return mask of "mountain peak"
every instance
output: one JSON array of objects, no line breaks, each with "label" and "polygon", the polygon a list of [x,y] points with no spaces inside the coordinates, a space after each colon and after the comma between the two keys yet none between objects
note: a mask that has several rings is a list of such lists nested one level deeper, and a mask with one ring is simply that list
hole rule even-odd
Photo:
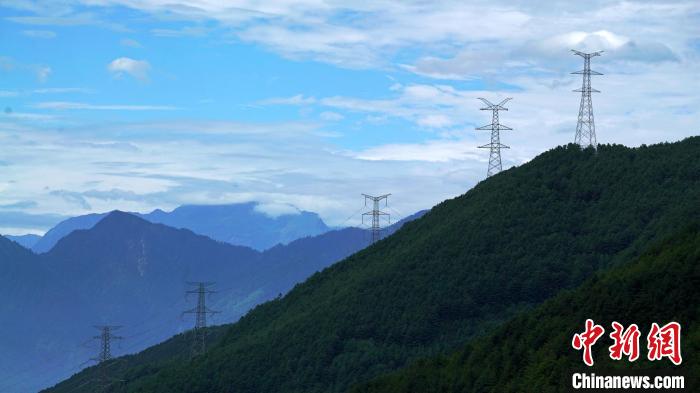
[{"label": "mountain peak", "polygon": [[121,221],[126,220],[130,220],[142,222],[147,222],[142,219],[131,213],[119,210],[112,210],[100,221],[101,223],[106,221],[115,220],[119,220]]},{"label": "mountain peak", "polygon": [[92,228],[99,231],[105,229],[110,230],[114,230],[117,228],[127,227],[131,228],[140,227],[145,227],[153,224],[150,222],[131,213],[118,210],[114,210],[110,212]]},{"label": "mountain peak", "polygon": [[72,231],[64,237],[60,239],[48,253],[51,254],[66,254],[77,247],[82,247],[86,241],[99,243],[103,246],[112,239],[126,239],[144,231],[153,224],[132,214],[117,210],[115,210],[103,215],[93,226],[89,227],[78,228]]}]

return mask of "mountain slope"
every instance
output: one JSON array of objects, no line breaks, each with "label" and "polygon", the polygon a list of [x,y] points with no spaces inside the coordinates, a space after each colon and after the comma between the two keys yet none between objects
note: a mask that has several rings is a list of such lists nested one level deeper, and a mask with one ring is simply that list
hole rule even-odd
[{"label": "mountain slope", "polygon": [[[275,270],[274,275],[275,279],[274,284],[290,290],[296,284],[301,282],[316,272],[322,270],[330,265],[327,261],[338,261],[366,247],[371,238],[368,230],[352,227],[329,231],[319,236],[302,238],[284,246],[279,245],[263,252],[264,260],[278,261],[270,264],[270,268]],[[428,210],[423,210],[407,217],[386,228],[382,233],[383,237],[390,236],[398,230],[405,224],[423,216]]]},{"label": "mountain slope", "polygon": [[[16,243],[0,236],[0,313],[5,316],[4,323],[0,324],[0,347],[2,351],[0,358],[0,392],[24,392],[22,388],[26,382],[26,374],[36,372],[36,368],[44,365],[47,360],[53,358],[53,343],[47,335],[46,323],[41,322],[60,319],[65,311],[81,305],[73,300],[76,293],[70,286],[65,286],[39,257]],[[43,357],[35,357],[35,362],[29,364],[21,358],[28,353],[41,353]],[[35,375],[34,380],[43,380],[43,375]],[[73,362],[69,356],[64,359]]]},{"label": "mountain slope", "polygon": [[[485,338],[474,340],[466,348],[451,355],[418,362],[402,371],[354,389],[355,393],[378,393],[421,392],[425,393],[510,392],[530,391],[536,387],[538,392],[568,392],[571,388],[571,373],[576,372],[594,373],[598,375],[660,375],[686,375],[686,391],[700,391],[700,307],[700,237],[700,225],[695,225],[653,248],[639,259],[604,273],[574,291],[560,295],[530,313],[515,318]],[[593,347],[595,364],[590,369],[582,363],[581,353],[570,348],[573,334],[582,331],[587,318],[591,318],[609,332],[613,320],[626,326],[636,322],[642,333],[640,340],[640,358],[633,364],[626,361],[614,362],[608,357],[608,348],[612,341],[605,336]],[[646,334],[653,321],[662,325],[672,320],[682,325],[681,336],[683,363],[675,367],[667,360],[650,363],[646,358]]]},{"label": "mountain slope", "polygon": [[404,366],[419,358],[454,350],[476,334],[483,334],[518,313],[536,305],[565,289],[577,286],[594,273],[639,255],[649,242],[672,234],[682,223],[700,217],[700,163],[695,159],[700,153],[700,137],[679,142],[631,149],[621,146],[600,146],[597,151],[572,146],[556,148],[523,165],[488,179],[461,197],[441,203],[420,219],[407,224],[396,234],[315,275],[281,299],[259,306],[231,327],[219,345],[193,363],[177,362],[166,367],[154,367],[127,381],[118,391],[141,392],[341,392],[353,385]]},{"label": "mountain slope", "polygon": [[31,248],[35,253],[44,253],[48,251],[60,240],[75,230],[88,229],[92,228],[94,225],[107,215],[107,213],[101,213],[99,214],[89,214],[70,218],[63,221],[58,224],[45,233]]}]

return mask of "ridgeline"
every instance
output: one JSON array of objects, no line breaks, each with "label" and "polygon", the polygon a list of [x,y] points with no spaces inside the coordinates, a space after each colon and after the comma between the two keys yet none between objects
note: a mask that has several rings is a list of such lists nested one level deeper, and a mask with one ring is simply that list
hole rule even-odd
[{"label": "ridgeline", "polygon": [[[113,376],[125,382],[113,385],[111,392],[213,393],[218,392],[342,392],[422,359],[455,352],[475,337],[486,337],[512,318],[529,311],[562,292],[579,286],[598,273],[615,266],[622,270],[651,246],[700,218],[700,138],[694,137],[677,143],[629,148],[617,145],[582,150],[576,145],[555,148],[518,167],[507,170],[482,182],[462,196],[441,203],[421,218],[409,223],[393,235],[316,274],[282,298],[258,306],[237,323],[229,326],[217,344],[205,355],[191,361],[179,358],[153,360],[148,366],[121,369]],[[90,392],[90,386],[75,390],[75,378],[87,380],[97,371],[94,367],[46,391],[51,392]],[[394,377],[370,386],[401,386],[402,377]],[[529,367],[546,367],[546,363],[535,363]]]}]

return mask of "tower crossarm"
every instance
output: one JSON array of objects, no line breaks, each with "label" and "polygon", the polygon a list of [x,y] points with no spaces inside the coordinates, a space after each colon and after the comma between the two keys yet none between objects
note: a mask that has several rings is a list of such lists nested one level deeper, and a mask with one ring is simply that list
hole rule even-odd
[{"label": "tower crossarm", "polygon": [[496,144],[489,143],[481,146],[478,146],[478,148],[489,148],[506,149],[510,149],[510,147],[506,145],[500,143]]},{"label": "tower crossarm", "polygon": [[503,105],[509,101],[513,99],[509,97],[501,101],[500,103],[496,104],[491,103],[491,102],[484,98],[477,98],[486,104],[486,107],[482,108],[479,109],[482,110],[499,110],[508,111],[508,108],[504,107]]},{"label": "tower crossarm", "polygon": [[588,57],[588,58],[598,56],[599,56],[605,51],[598,51],[590,53],[587,53],[573,49],[570,50],[573,52],[574,52],[574,54],[581,56],[585,58]]},{"label": "tower crossarm", "polygon": [[484,126],[476,128],[476,130],[511,130],[513,129],[509,127],[502,124],[497,124],[495,125],[493,124],[489,124]]},{"label": "tower crossarm", "polygon": [[586,74],[595,75],[603,75],[605,74],[592,70],[587,70],[589,71],[583,70],[579,71],[571,72],[571,74],[575,74],[582,75]]}]

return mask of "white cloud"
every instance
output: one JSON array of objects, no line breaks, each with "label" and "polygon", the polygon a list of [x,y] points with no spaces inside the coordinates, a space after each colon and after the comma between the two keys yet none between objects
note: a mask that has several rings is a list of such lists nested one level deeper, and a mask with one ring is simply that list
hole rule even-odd
[{"label": "white cloud", "polygon": [[141,80],[147,80],[149,71],[151,70],[151,65],[146,60],[137,60],[126,57],[121,57],[112,61],[107,67],[110,72],[116,77],[120,77],[125,74],[131,75],[131,76]]},{"label": "white cloud", "polygon": [[[33,12],[33,16],[12,16],[7,19],[21,23],[46,24],[108,24],[95,12],[86,12],[78,4],[90,6],[92,11],[100,7],[128,7],[156,17],[192,23],[183,27],[155,28],[153,34],[172,36],[205,36],[213,30],[219,30],[224,37],[260,44],[288,57],[319,60],[350,67],[371,67],[389,65],[396,54],[404,50],[412,51],[420,47],[426,60],[454,57],[460,50],[478,45],[491,46],[494,52],[514,52],[526,44],[576,32],[588,32],[588,41],[610,43],[609,37],[624,36],[638,47],[663,45],[674,53],[685,44],[683,38],[698,32],[694,30],[700,5],[694,1],[656,1],[640,2],[597,0],[585,3],[558,1],[546,3],[526,1],[423,2],[419,1],[387,2],[350,2],[342,3],[312,0],[298,0],[278,2],[256,2],[248,0],[212,1],[186,0],[77,0],[62,5],[33,3],[31,7],[21,7],[25,2],[10,3],[9,6]],[[612,36],[599,35],[605,30]]]},{"label": "white cloud", "polygon": [[[196,122],[176,122],[140,124],[87,125],[66,133],[0,122],[0,139],[8,153],[3,157],[12,170],[0,171],[0,205],[27,199],[37,204],[26,209],[27,213],[42,214],[59,211],[67,215],[116,209],[132,211],[149,211],[155,208],[170,209],[185,203],[226,203],[258,200],[269,215],[288,212],[291,206],[319,213],[331,225],[339,224],[363,204],[359,192],[376,193],[379,182],[396,197],[392,202],[396,209],[408,214],[465,191],[483,174],[481,163],[452,154],[451,162],[427,161],[398,162],[389,159],[371,160],[354,157],[352,152],[338,149],[307,126],[308,132],[288,133],[288,129],[300,128],[295,124],[255,124]],[[168,130],[177,125],[181,127],[168,134],[168,140],[164,141],[160,132],[153,134],[139,132],[139,140],[127,142],[134,148],[122,147],[133,129]],[[195,139],[191,136],[205,133],[216,136],[225,129],[234,130],[236,137]],[[358,225],[360,220],[349,220],[345,225]],[[435,190],[429,194],[420,192],[426,188]],[[243,132],[247,127],[255,131]]]},{"label": "white cloud", "polygon": [[325,111],[318,116],[323,120],[328,121],[339,121],[344,119],[345,117],[337,112]]},{"label": "white cloud", "polygon": [[207,35],[210,31],[208,28],[200,26],[187,26],[180,29],[165,29],[159,28],[150,30],[152,34],[159,37],[171,37],[175,38],[184,37],[203,37]]},{"label": "white cloud", "polygon": [[36,76],[39,82],[43,83],[47,81],[49,77],[52,72],[51,68],[47,66],[37,66],[35,69]]},{"label": "white cloud", "polygon": [[43,102],[35,104],[34,107],[40,109],[65,110],[104,110],[127,111],[162,111],[177,110],[178,107],[158,105],[101,105],[77,102],[55,101]]},{"label": "white cloud", "polygon": [[21,16],[9,14],[2,19],[15,23],[34,26],[86,26],[88,25],[101,27],[117,31],[124,31],[128,29],[123,25],[100,18],[99,13],[91,11],[87,12],[76,5],[80,2],[72,1],[46,1],[24,0],[2,1],[2,7],[9,9],[16,9],[21,11]]},{"label": "white cloud", "polygon": [[436,113],[434,114],[430,114],[423,116],[419,116],[416,122],[418,125],[430,128],[442,128],[450,126],[455,125],[455,123],[449,116],[441,114]]},{"label": "white cloud", "polygon": [[91,93],[94,91],[86,88],[72,87],[66,87],[62,88],[49,88],[35,89],[30,92],[37,94],[56,94],[79,93]]},{"label": "white cloud", "polygon": [[[254,2],[247,0],[237,0],[224,2],[181,0],[113,0],[101,2],[87,0],[79,2],[92,6],[124,6],[154,15],[195,22],[214,21],[239,40],[260,44],[291,58],[309,58],[352,67],[363,67],[386,63],[386,54],[415,45],[457,42],[467,40],[489,40],[521,33],[531,16],[511,6],[484,7],[480,4],[469,4],[462,2],[447,2],[427,3],[414,1],[398,2],[353,2],[341,4],[314,0],[300,0],[280,2]],[[84,15],[68,6],[57,16],[55,10],[36,10],[37,16],[11,17],[14,22],[42,24],[77,24],[96,23],[97,17]],[[172,36],[192,35],[204,36],[209,30],[200,26],[190,26],[179,29],[154,29],[153,34]]]},{"label": "white cloud", "polygon": [[546,58],[561,57],[564,52],[570,49],[574,49],[586,52],[605,51],[605,56],[609,56],[614,61],[630,61],[652,63],[667,61],[678,61],[678,57],[667,45],[654,41],[647,41],[637,42],[625,36],[619,35],[607,30],[600,30],[595,32],[575,31],[551,37],[536,44],[530,45],[530,50]]},{"label": "white cloud", "polygon": [[51,121],[56,120],[56,117],[51,115],[35,113],[17,112],[12,111],[11,108],[5,108],[4,114],[0,115],[0,119],[7,118],[14,120],[18,120],[23,121],[25,120],[35,122],[47,122]]},{"label": "white cloud", "polygon": [[[395,97],[384,99],[361,99],[338,96],[315,99],[307,104],[315,104],[323,108],[331,108],[351,112],[368,114],[367,120],[371,122],[382,122],[390,118],[396,118],[410,121],[422,128],[431,129],[442,129],[464,123],[464,109],[470,106],[474,97],[470,92],[460,91],[448,85],[411,84],[413,85],[394,85],[389,89]],[[297,104],[298,100],[275,100],[280,103]]]},{"label": "white cloud", "polygon": [[[601,50],[605,52],[603,62],[615,63],[619,72],[637,69],[639,63],[649,64],[679,61],[679,56],[666,45],[653,40],[639,41],[605,30],[600,30],[595,32],[573,31],[541,39],[523,42],[519,45],[502,47],[484,44],[475,44],[467,46],[454,56],[447,58],[428,56],[421,57],[412,64],[405,64],[401,67],[419,75],[437,79],[462,80],[481,78],[492,78],[498,80],[507,80],[515,75],[529,73],[536,74],[546,72],[546,78],[551,78],[553,73],[558,73],[569,63],[570,49],[592,52]],[[622,62],[633,63],[628,65],[620,64]]]},{"label": "white cloud", "polygon": [[315,103],[316,99],[313,97],[306,97],[302,94],[298,94],[290,97],[279,97],[267,99],[259,102],[259,104],[264,105],[307,105]]},{"label": "white cloud", "polygon": [[414,144],[391,144],[374,147],[359,152],[353,153],[353,156],[364,160],[377,161],[381,160],[396,161],[413,161],[442,162],[472,160],[483,160],[483,156],[477,149],[477,144],[472,140],[451,140],[443,139]]},{"label": "white cloud", "polygon": [[23,35],[34,38],[47,39],[51,39],[56,37],[56,33],[52,31],[46,30],[25,30],[21,32]]},{"label": "white cloud", "polygon": [[51,67],[39,64],[28,64],[20,62],[11,57],[5,56],[0,56],[0,71],[10,72],[17,71],[29,72],[35,75],[38,82],[43,83],[47,81],[52,72]]},{"label": "white cloud", "polygon": [[[356,156],[366,159],[408,159],[413,155],[417,159],[434,160],[444,152],[439,150],[467,136],[480,145],[488,142],[488,133],[473,128],[490,122],[490,113],[478,110],[482,105],[476,98],[484,97],[494,102],[506,97],[515,97],[508,105],[510,111],[501,113],[501,122],[515,129],[502,134],[502,142],[514,148],[503,154],[509,156],[516,162],[521,162],[551,147],[572,142],[578,110],[580,95],[572,92],[581,82],[580,76],[562,72],[560,78],[520,75],[509,80],[519,89],[488,90],[462,90],[446,85],[417,84],[391,88],[387,93],[389,97],[381,99],[365,99],[339,96],[318,98],[316,104],[320,109],[331,108],[341,112],[360,113],[381,123],[389,119],[404,119],[418,127],[432,130],[432,134],[447,139],[414,144],[394,144],[367,148]],[[678,62],[664,62],[637,66],[637,73],[614,73],[604,64],[594,64],[594,68],[605,71],[605,75],[593,78],[593,86],[603,92],[593,97],[599,143],[619,143],[632,146],[677,140],[698,133],[697,113],[700,101],[694,84],[686,82],[694,79],[695,71]],[[444,153],[444,157],[460,157],[459,149]],[[577,62],[564,71],[575,70],[581,65],[574,55],[570,57]],[[646,72],[651,67],[656,72]]]},{"label": "white cloud", "polygon": [[42,88],[30,90],[0,90],[0,97],[15,97],[24,95],[39,94],[58,94],[81,93],[90,93],[94,90],[84,88],[72,87],[66,87],[64,88]]},{"label": "white cloud", "polygon": [[285,215],[297,215],[301,213],[299,209],[293,205],[286,203],[260,203],[255,206],[254,210],[274,218]]},{"label": "white cloud", "polygon": [[138,41],[133,39],[127,38],[125,38],[120,40],[120,45],[122,46],[134,48],[142,48],[142,44]]}]

